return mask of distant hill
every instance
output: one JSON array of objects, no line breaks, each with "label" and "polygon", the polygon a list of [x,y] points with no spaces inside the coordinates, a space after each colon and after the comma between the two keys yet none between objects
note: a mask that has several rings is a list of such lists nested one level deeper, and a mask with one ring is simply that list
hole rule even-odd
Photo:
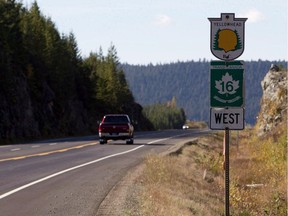
[{"label": "distant hill", "polygon": [[[210,98],[209,91],[209,68],[210,62],[205,60],[196,62],[195,61],[179,62],[166,64],[148,65],[135,65],[123,64],[122,67],[131,90],[135,98],[135,100],[143,106],[152,104],[165,102],[172,99],[175,95],[177,102],[177,106],[183,108],[186,114],[187,119],[194,120],[209,121]],[[262,95],[261,82],[272,64],[287,66],[287,62],[283,61],[265,61],[260,60],[256,61],[245,61],[245,77],[246,93],[245,106],[246,110],[245,115],[246,123],[251,124],[255,124],[258,113],[260,109],[260,102]]]}]

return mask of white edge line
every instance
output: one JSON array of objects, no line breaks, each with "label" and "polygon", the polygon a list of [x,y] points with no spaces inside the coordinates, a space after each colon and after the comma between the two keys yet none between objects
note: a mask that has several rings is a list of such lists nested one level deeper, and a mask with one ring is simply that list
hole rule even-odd
[{"label": "white edge line", "polygon": [[[140,148],[144,147],[146,145],[141,145],[137,147],[130,150],[118,153],[111,155],[106,156],[93,161],[88,162],[77,166],[72,167],[50,175],[32,182],[22,186],[10,191],[0,195],[0,200],[13,194],[29,187],[45,181],[52,178],[68,172],[85,166],[102,161],[103,160],[114,157],[132,152],[137,150]],[[174,136],[162,139],[157,140],[147,143],[148,145],[151,144],[162,141],[170,139],[175,137],[182,136],[184,135],[176,135],[178,136]]]},{"label": "white edge line", "polygon": [[32,182],[17,188],[1,195],[0,196],[0,200],[13,194],[29,187],[45,181],[52,178],[68,172],[74,170],[91,164],[96,163],[103,160],[117,156],[129,153],[135,151],[140,148],[144,147],[146,145],[142,145],[130,150],[118,153],[97,159],[98,160],[91,161],[77,166],[67,169],[61,171],[45,177]]},{"label": "white edge line", "polygon": [[179,135],[178,135],[170,137],[157,140],[149,142],[148,144],[147,142],[147,145],[162,141],[163,141],[177,137],[183,136],[186,134],[181,134]]},{"label": "white edge line", "polygon": [[11,146],[13,145],[2,145],[4,146],[0,146],[0,148],[12,147]]},{"label": "white edge line", "polygon": [[12,149],[9,151],[18,151],[22,149],[19,148],[14,148],[16,149]]}]

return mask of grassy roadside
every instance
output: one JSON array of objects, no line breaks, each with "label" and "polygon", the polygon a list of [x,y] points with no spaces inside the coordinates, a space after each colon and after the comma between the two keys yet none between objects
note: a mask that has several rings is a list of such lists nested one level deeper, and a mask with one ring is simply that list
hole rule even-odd
[{"label": "grassy roadside", "polygon": [[208,137],[201,138],[194,142],[187,143],[181,150],[168,156],[148,155],[145,160],[145,168],[141,177],[142,187],[140,195],[140,207],[141,215],[176,216],[183,215],[220,215],[223,210],[223,197],[224,193],[222,185],[222,164],[223,160],[222,151],[222,139],[220,134],[213,134]]},{"label": "grassy roadside", "polygon": [[231,152],[232,157],[231,166],[231,176],[232,180],[230,183],[231,191],[230,189],[231,205],[235,216],[236,215],[249,216],[264,215],[287,216],[287,131],[285,123],[281,124],[277,129],[264,137],[258,138],[254,130],[247,130],[239,136],[239,149],[233,148]]},{"label": "grassy roadside", "polygon": [[[145,158],[145,167],[143,173],[138,181],[141,182],[141,188],[138,197],[138,207],[139,215],[148,216],[156,215],[160,216],[199,215],[224,215],[224,184],[223,157],[222,153],[223,149],[223,132],[217,132],[201,138],[194,142],[187,143],[181,150],[173,154],[166,156],[150,155]],[[272,134],[265,138],[258,138],[250,128],[244,131],[231,133],[230,144],[230,209],[231,215],[251,216],[258,215],[287,215],[287,177],[286,173],[287,161],[287,138],[285,125]],[[235,145],[237,141],[239,145]]]}]

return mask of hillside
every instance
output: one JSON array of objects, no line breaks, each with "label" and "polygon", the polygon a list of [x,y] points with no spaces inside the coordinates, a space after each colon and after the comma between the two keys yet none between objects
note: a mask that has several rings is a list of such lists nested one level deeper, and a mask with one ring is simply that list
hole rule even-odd
[{"label": "hillside", "polygon": [[119,67],[119,62],[115,47],[111,45],[106,56],[101,53],[91,53],[89,57],[84,59],[80,56],[75,37],[72,33],[68,35],[60,34],[51,20],[42,14],[36,2],[32,4],[31,8],[26,8],[20,3],[13,1],[0,1],[0,54],[1,58],[0,65],[0,143],[8,143],[23,140],[90,134],[96,134],[98,126],[97,121],[101,120],[102,116],[107,113],[128,113],[132,120],[140,124],[135,124],[135,129],[149,129],[153,126],[142,114],[142,108],[140,104],[135,103],[132,93],[129,89],[123,72]]},{"label": "hillside", "polygon": [[[177,62],[168,64],[146,65],[133,65],[123,64],[122,67],[131,90],[137,102],[144,106],[150,104],[166,102],[175,96],[179,107],[183,108],[189,120],[194,120],[209,121],[209,115],[210,100],[209,91],[209,68],[210,62],[204,60],[202,61]],[[255,124],[257,115],[260,109],[260,102],[262,94],[261,82],[272,64],[281,65],[286,65],[287,63],[283,61],[259,61],[253,61],[245,62],[246,105],[246,111],[245,116],[247,124]]]}]

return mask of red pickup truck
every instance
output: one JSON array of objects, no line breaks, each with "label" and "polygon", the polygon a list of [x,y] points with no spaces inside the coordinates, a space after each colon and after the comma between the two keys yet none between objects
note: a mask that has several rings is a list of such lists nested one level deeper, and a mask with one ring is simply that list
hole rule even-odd
[{"label": "red pickup truck", "polygon": [[99,131],[98,129],[99,135],[99,140],[100,144],[104,144],[108,142],[106,141],[110,139],[115,140],[126,140],[126,144],[132,144],[134,143],[133,136],[134,132],[134,128],[132,124],[128,115],[124,114],[110,114],[104,116],[99,126]]}]

